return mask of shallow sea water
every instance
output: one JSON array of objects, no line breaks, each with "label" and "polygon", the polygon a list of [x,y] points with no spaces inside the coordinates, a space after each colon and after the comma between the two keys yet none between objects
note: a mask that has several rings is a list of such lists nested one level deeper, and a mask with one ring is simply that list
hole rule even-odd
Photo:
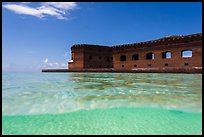
[{"label": "shallow sea water", "polygon": [[3,73],[2,80],[2,134],[202,134],[202,74],[177,74],[143,73]]}]

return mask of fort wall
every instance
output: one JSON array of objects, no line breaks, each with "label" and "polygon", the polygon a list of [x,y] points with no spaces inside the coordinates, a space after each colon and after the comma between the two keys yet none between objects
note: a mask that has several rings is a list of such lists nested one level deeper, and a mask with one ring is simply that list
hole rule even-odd
[{"label": "fort wall", "polygon": [[113,67],[112,54],[112,49],[111,47],[103,46],[97,46],[89,45],[91,46],[86,46],[86,48],[84,50],[84,68],[109,68]]},{"label": "fort wall", "polygon": [[73,62],[69,62],[69,69],[74,69],[91,68],[112,68],[113,66],[112,52],[112,48],[107,46],[94,45],[86,44],[78,44],[73,46],[72,46],[71,50],[72,54],[72,58]]},{"label": "fort wall", "polygon": [[[68,63],[68,70],[65,72],[156,72],[167,73],[165,72],[174,73],[202,73],[202,33],[183,36],[171,36],[149,41],[129,44],[117,45],[111,47],[107,46],[96,45],[90,44],[76,44],[71,47],[72,59]],[[49,70],[45,70],[46,72]]]},{"label": "fort wall", "polygon": [[69,69],[80,69],[84,68],[84,46],[80,45],[78,45],[76,46],[71,48],[71,53],[72,57],[71,61],[68,62],[68,65]]},{"label": "fort wall", "polygon": [[[194,67],[194,66],[198,67],[202,67],[202,41],[192,41],[194,42],[185,43],[181,43],[172,45],[168,45],[164,46],[160,45],[149,47],[145,47],[135,50],[137,49],[132,49],[124,48],[127,50],[121,50],[123,51],[117,50],[113,50],[113,62],[114,68],[126,69],[141,68],[145,68],[156,67],[160,68],[167,67]],[[191,51],[192,53],[192,57],[182,57],[182,51]],[[162,58],[162,54],[166,52],[170,52],[170,58]],[[154,59],[147,59],[146,56],[149,52],[154,54]],[[126,56],[126,61],[121,61],[121,59],[120,59],[122,55]],[[132,56],[137,54],[138,55],[138,59],[134,60]]]}]

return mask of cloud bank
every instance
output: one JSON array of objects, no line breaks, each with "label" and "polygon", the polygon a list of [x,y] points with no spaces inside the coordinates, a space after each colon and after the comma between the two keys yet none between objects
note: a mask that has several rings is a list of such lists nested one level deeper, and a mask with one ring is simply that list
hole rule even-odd
[{"label": "cloud bank", "polygon": [[29,15],[37,17],[42,19],[49,15],[49,16],[53,16],[57,18],[58,19],[67,19],[66,16],[69,12],[67,11],[73,10],[77,8],[77,3],[75,2],[39,2],[40,6],[36,7],[31,7],[30,4],[32,3],[28,2],[22,2],[18,4],[7,4],[3,5],[3,7],[16,13],[19,14]]},{"label": "cloud bank", "polygon": [[43,66],[44,69],[51,68],[67,68],[67,64],[63,63],[53,62],[48,62],[48,58],[44,59],[46,60],[43,60],[44,65]]}]

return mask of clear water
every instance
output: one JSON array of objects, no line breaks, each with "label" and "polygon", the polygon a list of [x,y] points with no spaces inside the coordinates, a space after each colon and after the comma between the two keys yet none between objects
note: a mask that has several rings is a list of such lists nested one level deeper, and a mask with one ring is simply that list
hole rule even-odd
[{"label": "clear water", "polygon": [[148,73],[3,73],[2,80],[2,121],[2,134],[202,134],[202,74],[170,74]]}]

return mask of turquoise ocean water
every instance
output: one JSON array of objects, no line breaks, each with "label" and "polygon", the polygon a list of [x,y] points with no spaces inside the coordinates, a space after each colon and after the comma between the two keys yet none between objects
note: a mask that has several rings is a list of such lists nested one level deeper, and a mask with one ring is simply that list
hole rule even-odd
[{"label": "turquoise ocean water", "polygon": [[4,72],[2,78],[2,134],[202,134],[202,74],[170,74],[148,73],[39,73],[8,73]]}]

